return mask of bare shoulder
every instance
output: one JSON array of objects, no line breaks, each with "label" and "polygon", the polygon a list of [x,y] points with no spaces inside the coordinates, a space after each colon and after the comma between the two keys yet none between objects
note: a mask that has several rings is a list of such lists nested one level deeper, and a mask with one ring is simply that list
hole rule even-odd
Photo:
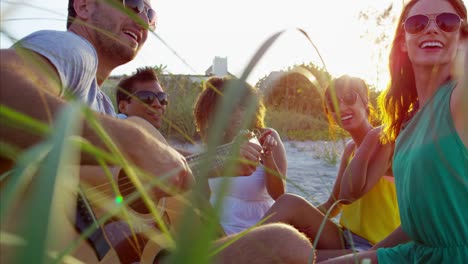
[{"label": "bare shoulder", "polygon": [[343,154],[343,156],[347,155],[351,155],[349,154],[351,153],[356,149],[356,145],[354,141],[352,140],[350,140],[346,142]]},{"label": "bare shoulder", "polygon": [[376,127],[369,131],[364,140],[363,144],[368,145],[372,145],[383,146],[381,138],[383,132],[381,126],[377,127]]},{"label": "bare shoulder", "polygon": [[369,136],[373,138],[374,139],[380,139],[380,137],[382,133],[382,128],[383,127],[380,126],[376,127],[369,131],[367,136]]}]

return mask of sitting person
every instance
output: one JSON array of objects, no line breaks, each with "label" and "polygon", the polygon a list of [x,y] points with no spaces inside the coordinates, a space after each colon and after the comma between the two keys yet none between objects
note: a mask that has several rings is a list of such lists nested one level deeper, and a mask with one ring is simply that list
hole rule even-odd
[{"label": "sitting person", "polygon": [[[468,131],[466,113],[466,99],[468,95],[468,29],[466,4],[459,0],[410,0],[404,7],[399,18],[389,57],[391,81],[380,97],[383,113],[383,123],[384,139],[395,143],[392,167],[395,177],[395,182],[402,226],[368,251],[329,260],[325,263],[350,263],[367,259],[374,263],[467,263],[468,257],[468,194]],[[457,60],[457,52],[465,52],[463,59]],[[464,60],[464,65],[456,65]]]},{"label": "sitting person", "polygon": [[[391,233],[400,223],[394,183],[390,178],[383,175],[390,175],[390,163],[391,145],[381,145],[379,140],[380,128],[374,128],[369,120],[373,109],[369,103],[368,88],[363,80],[345,75],[335,79],[325,92],[324,107],[330,121],[337,123],[350,134],[352,139],[346,144],[332,193],[327,201],[316,208],[300,196],[289,194],[281,196],[266,214],[266,223],[277,222],[283,222],[291,224],[307,235],[313,243],[317,239],[317,257],[319,261],[330,257],[347,254],[354,250],[360,251],[368,249]],[[337,216],[341,212],[339,225],[328,219]],[[320,227],[325,220],[324,229],[318,234]],[[379,155],[372,155],[378,151]]]},{"label": "sitting person", "polygon": [[[124,78],[120,81],[116,90],[116,95],[119,114],[120,118],[131,118],[136,116],[145,119],[155,127],[159,129],[161,127],[169,98],[159,83],[159,81],[153,69],[149,67],[137,69],[136,73]],[[252,184],[252,180],[262,183],[259,185],[265,193],[259,193],[269,198],[266,202],[258,201],[250,202],[250,207],[253,207],[255,216],[246,228],[255,224],[263,215],[273,202],[273,200],[267,192],[266,194],[264,179],[266,174],[262,167],[259,174],[260,165],[255,172],[251,176],[245,177],[237,177],[238,179],[250,181],[236,181],[238,182]],[[275,161],[271,158],[275,150],[278,157],[281,152],[284,158],[284,147],[281,146],[281,151],[275,149],[278,144],[274,137],[268,134],[274,130],[264,128],[263,121],[260,126],[254,126],[266,135],[263,139],[265,150],[269,149],[270,159],[265,159],[271,167]],[[166,198],[166,208],[172,229],[180,220],[181,215],[184,206],[178,202],[178,198]],[[257,143],[251,142],[247,142],[241,146],[243,158],[254,157],[256,152],[247,148],[257,146]],[[204,103],[210,103],[205,99],[213,94],[202,93],[199,99],[204,98]],[[246,96],[257,95],[251,86]],[[259,110],[262,122],[263,120],[264,108],[262,104]],[[232,136],[226,137],[224,143],[228,143],[232,141]],[[228,232],[224,229],[226,234],[233,234],[243,230],[242,228],[235,232]],[[187,155],[193,154],[182,150],[177,151]],[[215,172],[211,172],[209,176],[213,177],[217,176]],[[238,170],[239,175],[245,175],[244,171]],[[203,118],[211,118],[211,115],[204,115]],[[258,188],[259,184],[255,184],[254,188]],[[257,208],[263,206],[261,211]],[[270,177],[278,177],[271,174]],[[175,232],[181,228],[175,228]],[[196,177],[196,170],[193,171]],[[232,127],[233,134],[235,128]],[[189,166],[191,165],[191,161],[189,161]],[[222,87],[219,91],[223,91]],[[204,85],[209,85],[208,82]],[[275,131],[276,137],[278,136]],[[210,181],[215,179],[211,178]]]},{"label": "sitting person", "polygon": [[[238,84],[243,91],[240,99],[238,99],[233,111],[229,118],[230,122],[224,133],[222,143],[230,143],[240,131],[244,120],[248,119],[247,109],[249,100],[256,104],[253,120],[246,128],[250,130],[258,130],[260,135],[260,142],[263,147],[263,152],[261,158],[261,163],[251,175],[246,177],[218,177],[209,179],[209,186],[212,194],[210,200],[213,205],[222,199],[221,224],[227,234],[238,233],[256,224],[279,196],[285,192],[285,179],[287,164],[285,150],[278,133],[274,130],[265,126],[264,122],[265,108],[260,97],[258,90],[246,83],[230,77],[212,77],[204,83],[204,87],[196,102],[194,112],[195,121],[202,138],[206,142],[210,136],[210,128],[214,120],[216,111],[219,106],[228,86]],[[226,193],[222,192],[222,188],[226,180],[229,187]]]},{"label": "sitting person", "polygon": [[[155,13],[148,0],[132,1],[103,1],[69,0],[67,32],[43,31],[34,33],[23,39],[12,48],[1,50],[0,71],[0,105],[50,125],[52,129],[57,116],[70,105],[66,101],[70,94],[93,109],[102,113],[94,115],[110,138],[129,161],[142,170],[157,176],[172,172],[167,185],[183,190],[192,187],[192,174],[185,158],[165,143],[162,139],[147,132],[141,126],[112,117],[115,113],[111,100],[98,88],[116,67],[128,62],[134,58],[144,43],[148,34],[148,28],[155,29]],[[60,212],[53,206],[50,215],[61,222],[50,222],[45,219],[26,219],[22,205],[22,199],[31,197],[21,197],[21,201],[15,201],[14,210],[2,211],[2,232],[15,236],[20,235],[17,229],[18,219],[25,220],[30,226],[44,234],[34,240],[43,242],[43,250],[34,254],[40,259],[47,262],[61,262],[55,258],[68,250],[78,243],[79,247],[70,253],[81,262],[90,263],[119,263],[112,251],[107,247],[102,250],[82,238],[73,225],[75,215],[67,215],[68,211],[73,211],[75,206],[65,202],[76,202],[75,198],[52,202],[73,209]],[[290,263],[303,263],[309,256],[311,251],[310,244],[300,233],[285,225],[272,225],[258,228],[241,238],[237,239],[214,257],[218,263],[245,263],[252,260],[270,264],[274,259]],[[23,150],[29,150],[44,138],[14,125],[4,118],[0,118],[0,141]],[[0,243],[0,263],[13,263],[37,243]],[[98,148],[109,152],[108,146],[90,122],[83,122],[83,128],[80,135]],[[99,165],[99,161],[93,154],[83,151],[80,160],[80,165]],[[13,167],[16,160],[1,157],[0,171],[2,175]],[[54,186],[54,200],[61,198],[56,192],[64,193],[62,186]],[[157,186],[148,191],[156,195],[164,194],[163,190]],[[269,248],[274,254],[257,254],[258,249]],[[279,238],[288,238],[288,243],[278,243]],[[224,243],[235,238],[227,237],[217,243]],[[10,179],[6,178],[7,183],[2,182],[1,188],[9,185]],[[149,249],[152,256],[156,255],[158,251]],[[59,229],[51,223],[62,223]],[[281,250],[290,245],[292,250]],[[37,186],[30,186],[40,193]],[[144,185],[151,183],[142,179]],[[252,158],[258,160],[259,153]],[[65,175],[73,181],[71,174]],[[47,230],[54,230],[51,236]],[[52,204],[42,204],[51,208]],[[249,171],[249,166],[243,166]],[[83,178],[79,182],[86,182]]]}]

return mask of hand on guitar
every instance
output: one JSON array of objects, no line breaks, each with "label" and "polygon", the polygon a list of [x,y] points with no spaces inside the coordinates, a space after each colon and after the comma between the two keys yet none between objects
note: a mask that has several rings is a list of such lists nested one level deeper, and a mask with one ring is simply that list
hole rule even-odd
[{"label": "hand on guitar", "polygon": [[[126,121],[130,121],[136,123],[141,128],[148,132],[148,145],[154,144],[154,138],[163,143],[152,151],[144,153],[139,151],[141,157],[132,159],[137,166],[143,170],[157,177],[164,175],[168,176],[166,181],[168,186],[173,187],[180,191],[186,191],[193,185],[194,179],[190,168],[185,158],[168,144],[160,132],[145,120],[141,118],[133,117],[129,117]],[[154,196],[159,197],[170,196],[170,194],[155,186],[151,191]],[[139,149],[141,146],[135,146],[135,149]]]}]

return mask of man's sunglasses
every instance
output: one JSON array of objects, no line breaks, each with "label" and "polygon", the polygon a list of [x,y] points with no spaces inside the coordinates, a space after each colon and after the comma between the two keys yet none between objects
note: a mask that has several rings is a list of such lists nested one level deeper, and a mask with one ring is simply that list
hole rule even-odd
[{"label": "man's sunglasses", "polygon": [[[336,100],[338,105],[340,104],[340,102],[348,106],[351,106],[355,104],[357,100],[358,95],[354,92],[350,92],[345,94],[341,97],[336,96]],[[327,104],[327,108],[328,108],[330,112],[335,112],[335,108],[333,103],[333,99],[332,99],[330,94],[327,94],[326,100]]]},{"label": "man's sunglasses", "polygon": [[152,8],[146,7],[144,0],[123,0],[123,6],[127,8],[132,10],[137,14],[139,14],[145,11],[148,19],[148,28],[152,31],[154,31],[156,27],[156,12]]},{"label": "man's sunglasses", "polygon": [[457,14],[453,13],[442,13],[438,14],[429,16],[420,14],[409,17],[404,21],[403,25],[406,32],[410,34],[417,34],[425,30],[428,26],[431,20],[435,20],[437,27],[441,30],[447,32],[453,32],[459,29],[461,24],[462,20]]},{"label": "man's sunglasses", "polygon": [[157,99],[159,103],[159,104],[163,106],[168,104],[168,94],[164,92],[159,92],[155,93],[151,91],[139,91],[135,93],[128,97],[128,99],[132,98],[132,97],[137,99],[145,104],[149,105],[153,104],[154,100]]}]

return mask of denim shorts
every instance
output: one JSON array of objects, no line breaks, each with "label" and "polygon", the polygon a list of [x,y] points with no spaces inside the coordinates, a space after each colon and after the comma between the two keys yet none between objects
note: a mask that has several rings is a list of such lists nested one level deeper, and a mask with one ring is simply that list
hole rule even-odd
[{"label": "denim shorts", "polygon": [[343,237],[345,244],[345,248],[347,249],[351,249],[357,252],[366,251],[370,249],[373,245],[367,240],[357,235],[346,229],[343,229]]}]

